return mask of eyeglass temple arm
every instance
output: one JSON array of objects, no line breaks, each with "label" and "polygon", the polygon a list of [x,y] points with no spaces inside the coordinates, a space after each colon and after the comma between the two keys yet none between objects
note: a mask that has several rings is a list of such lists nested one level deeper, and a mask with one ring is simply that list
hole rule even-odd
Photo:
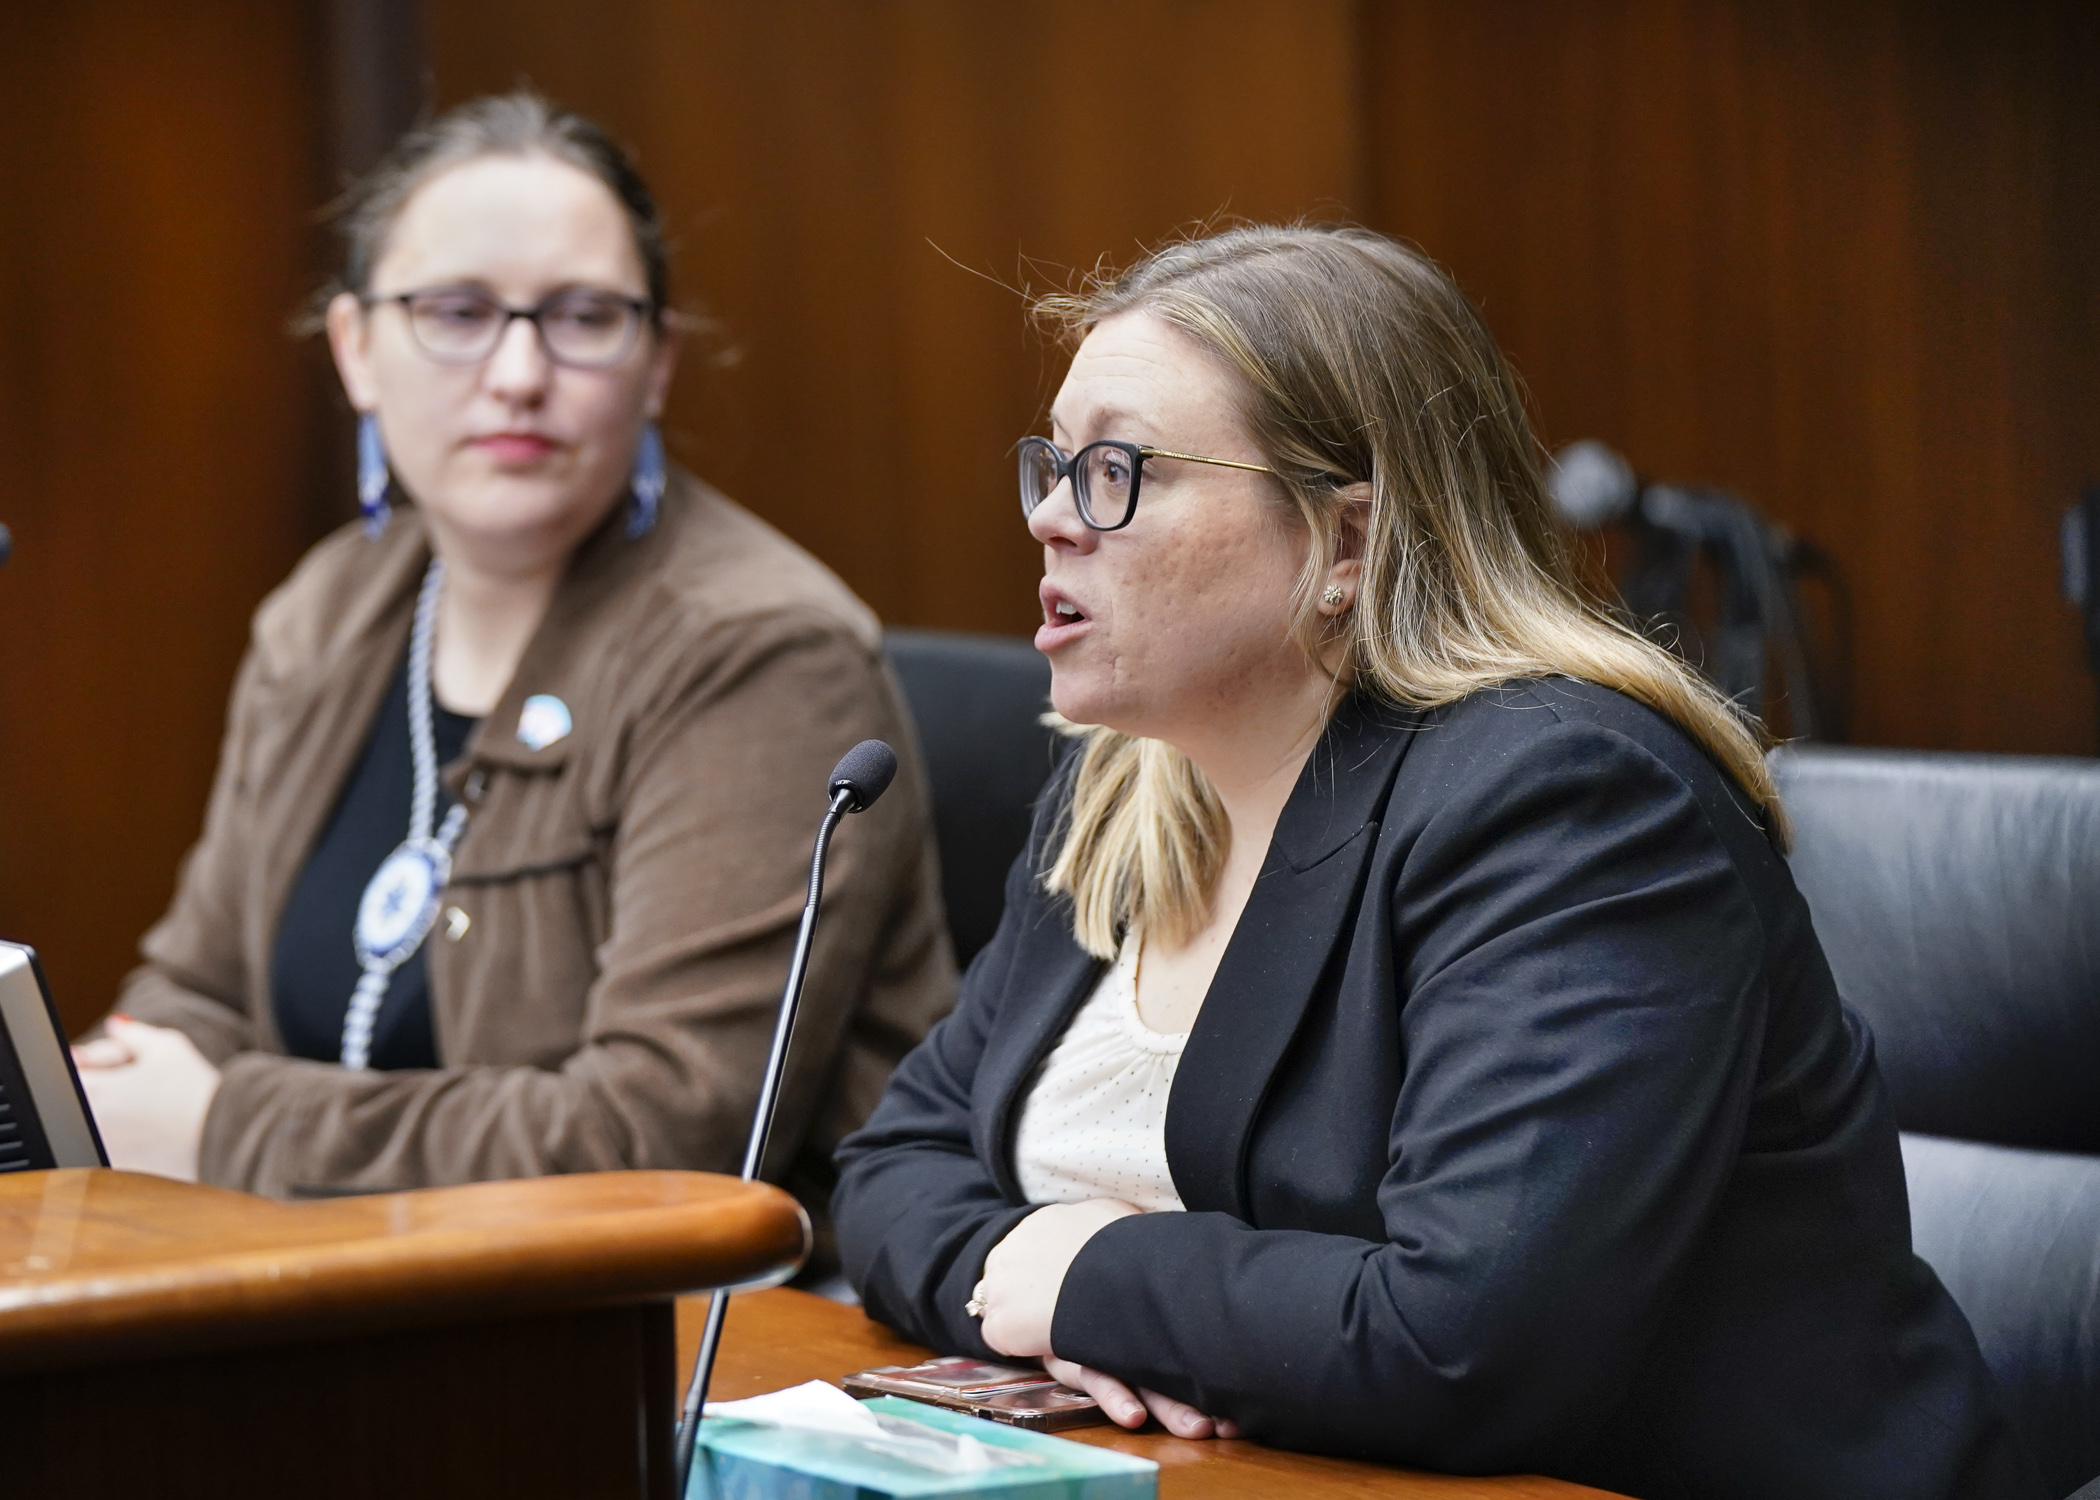
[{"label": "eyeglass temple arm", "polygon": [[1161,457],[1225,467],[1254,472],[1275,473],[1271,467],[1146,447],[1139,447],[1139,453],[1146,458]]}]

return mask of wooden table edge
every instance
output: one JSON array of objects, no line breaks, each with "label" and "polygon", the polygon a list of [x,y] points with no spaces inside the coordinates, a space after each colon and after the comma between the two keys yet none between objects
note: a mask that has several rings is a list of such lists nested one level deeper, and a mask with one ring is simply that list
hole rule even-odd
[{"label": "wooden table edge", "polygon": [[[379,1223],[402,1198],[439,1220],[425,1227],[186,1255],[172,1242],[167,1257],[94,1268],[91,1245],[79,1265],[0,1284],[0,1373],[88,1364],[179,1349],[250,1347],[420,1323],[458,1322],[626,1302],[660,1301],[710,1286],[768,1284],[789,1275],[807,1252],[809,1227],[799,1203],[778,1188],[716,1177],[690,1202],[644,1201],[669,1180],[709,1174],[632,1174],[637,1202],[536,1218],[515,1212],[530,1191],[506,1195],[510,1211],[489,1227],[443,1220],[444,1195],[470,1195],[472,1188],[439,1189],[309,1205],[256,1204],[287,1215]],[[566,1193],[558,1187],[547,1195],[551,1211]],[[567,1184],[569,1197],[580,1184],[575,1178],[540,1180]]]}]

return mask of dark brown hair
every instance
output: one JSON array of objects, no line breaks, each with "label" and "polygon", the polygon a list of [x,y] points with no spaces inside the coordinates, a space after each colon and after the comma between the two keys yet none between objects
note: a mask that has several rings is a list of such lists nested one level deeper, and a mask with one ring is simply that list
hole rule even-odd
[{"label": "dark brown hair", "polygon": [[345,243],[344,270],[316,298],[316,311],[344,290],[363,297],[391,229],[408,199],[429,179],[454,166],[487,156],[543,156],[575,166],[604,184],[624,210],[646,276],[648,297],[660,320],[669,308],[669,250],[660,211],[631,157],[602,127],[528,89],[473,100],[412,128],[401,137],[378,164],[356,181],[332,208],[332,217]]}]

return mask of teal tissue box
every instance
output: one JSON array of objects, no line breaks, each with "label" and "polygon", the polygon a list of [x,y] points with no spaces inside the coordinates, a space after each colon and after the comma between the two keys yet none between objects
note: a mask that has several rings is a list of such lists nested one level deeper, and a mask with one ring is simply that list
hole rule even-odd
[{"label": "teal tissue box", "polygon": [[894,1397],[882,1397],[866,1403],[871,1410],[917,1422],[945,1433],[968,1434],[987,1446],[1037,1459],[1032,1463],[959,1474],[934,1472],[841,1438],[786,1430],[729,1418],[707,1418],[701,1424],[687,1500],[904,1500],[908,1497],[989,1497],[993,1500],[1154,1500],[1158,1489],[1156,1463]]}]

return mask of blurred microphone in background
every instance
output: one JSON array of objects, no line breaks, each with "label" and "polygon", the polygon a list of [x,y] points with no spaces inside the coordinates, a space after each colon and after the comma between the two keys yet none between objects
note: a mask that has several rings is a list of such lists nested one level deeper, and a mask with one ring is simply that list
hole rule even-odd
[{"label": "blurred microphone in background", "polygon": [[[1762,517],[1750,504],[1717,489],[1646,483],[1624,457],[1600,441],[1584,440],[1564,447],[1547,473],[1549,496],[1561,520],[1580,533],[1623,534],[1632,555],[1611,571],[1622,602],[1638,623],[1707,675],[1732,700],[1762,719],[1783,718],[1787,737],[1843,741],[1849,733],[1850,604],[1834,562],[1826,553]],[[1799,579],[1817,578],[1828,596],[1832,629],[1814,632],[1801,607]]]},{"label": "blurred microphone in background", "polygon": [[2061,522],[2060,537],[2063,596],[2082,613],[2088,665],[2100,677],[2100,588],[2094,585],[2100,574],[2100,485],[2091,485],[2066,512]]},{"label": "blurred microphone in background", "polygon": [[12,547],[12,539],[10,531],[4,524],[0,524],[0,565],[4,565],[11,555]]}]

